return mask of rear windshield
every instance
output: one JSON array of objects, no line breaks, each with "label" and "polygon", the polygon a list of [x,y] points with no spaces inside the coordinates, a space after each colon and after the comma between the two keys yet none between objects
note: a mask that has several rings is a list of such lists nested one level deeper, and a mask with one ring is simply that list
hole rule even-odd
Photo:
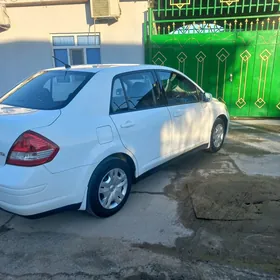
[{"label": "rear windshield", "polygon": [[66,106],[72,100],[91,78],[95,74],[93,73],[76,71],[67,71],[43,71],[36,74],[27,79],[18,85],[6,94],[0,99],[0,103],[2,104],[33,109],[50,110],[60,109]]}]

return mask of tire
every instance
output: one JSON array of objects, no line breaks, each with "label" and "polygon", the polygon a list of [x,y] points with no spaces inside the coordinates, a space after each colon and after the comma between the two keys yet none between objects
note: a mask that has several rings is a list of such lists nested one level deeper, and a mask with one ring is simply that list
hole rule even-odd
[{"label": "tire", "polygon": [[[87,205],[87,211],[89,214],[97,216],[103,218],[111,216],[118,212],[122,208],[126,202],[130,193],[131,189],[132,181],[132,174],[131,169],[127,162],[116,157],[112,157],[107,159],[98,166],[94,172],[91,178],[88,186]],[[109,200],[113,200],[110,205]],[[122,185],[124,183],[123,187],[117,187]],[[124,182],[127,181],[127,186]],[[116,197],[119,201],[115,200]]]},{"label": "tire", "polygon": [[[224,121],[220,118],[217,118],[213,125],[212,129],[211,134],[210,146],[208,150],[209,152],[214,153],[218,152],[221,148],[224,142],[225,136],[225,125]],[[216,129],[222,130],[222,134],[220,137],[219,141],[214,141],[216,140],[215,136],[216,137],[215,133],[217,132]]]}]

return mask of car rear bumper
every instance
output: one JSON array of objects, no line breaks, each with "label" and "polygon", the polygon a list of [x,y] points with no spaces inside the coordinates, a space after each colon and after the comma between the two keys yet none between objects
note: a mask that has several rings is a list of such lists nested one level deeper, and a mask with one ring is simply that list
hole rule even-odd
[{"label": "car rear bumper", "polygon": [[68,170],[63,172],[52,174],[43,166],[33,167],[32,168],[7,165],[0,167],[0,208],[9,212],[25,216],[35,215],[70,205],[82,203],[90,177],[94,168],[93,166],[86,166]]}]

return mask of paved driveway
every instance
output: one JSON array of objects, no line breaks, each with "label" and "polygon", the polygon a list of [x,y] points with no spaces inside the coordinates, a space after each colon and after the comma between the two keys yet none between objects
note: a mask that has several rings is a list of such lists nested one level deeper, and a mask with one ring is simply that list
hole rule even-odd
[{"label": "paved driveway", "polygon": [[280,279],[280,236],[280,134],[272,130],[266,131],[265,127],[251,126],[236,122],[232,124],[230,134],[223,149],[218,154],[209,154],[202,151],[185,156],[168,164],[136,184],[126,206],[119,214],[107,219],[96,219],[82,212],[67,212],[35,220],[29,220],[0,211],[0,279],[159,279]]}]

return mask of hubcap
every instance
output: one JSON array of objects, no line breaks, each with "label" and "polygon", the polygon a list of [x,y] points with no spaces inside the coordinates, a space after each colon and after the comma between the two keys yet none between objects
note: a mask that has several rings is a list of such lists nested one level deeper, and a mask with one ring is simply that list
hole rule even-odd
[{"label": "hubcap", "polygon": [[103,178],[99,186],[98,194],[99,198],[99,201],[104,208],[108,209],[112,209],[118,206],[123,200],[127,192],[128,183],[126,174],[122,169],[116,168],[111,170],[103,177]]},{"label": "hubcap", "polygon": [[213,143],[216,148],[219,148],[221,145],[223,141],[224,135],[224,129],[222,124],[218,124],[215,128],[213,134]]}]

